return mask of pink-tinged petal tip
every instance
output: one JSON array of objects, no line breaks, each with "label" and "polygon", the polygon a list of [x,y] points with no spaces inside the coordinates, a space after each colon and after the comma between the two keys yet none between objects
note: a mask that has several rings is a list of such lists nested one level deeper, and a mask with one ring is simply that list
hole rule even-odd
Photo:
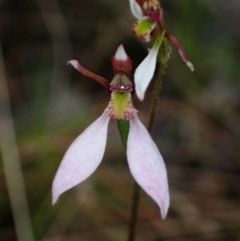
[{"label": "pink-tinged petal tip", "polygon": [[105,150],[107,135],[107,131],[109,120],[110,118],[105,110],[104,113],[96,120],[79,136],[75,140],[70,146],[65,154],[61,163],[58,169],[53,181],[52,192],[52,204],[54,205],[58,199],[61,194],[80,183],[89,177],[96,169],[100,163],[102,159]]},{"label": "pink-tinged petal tip", "polygon": [[132,120],[130,120],[130,128],[127,145],[127,157],[131,173],[136,181],[139,185],[159,206],[161,211],[161,215],[163,219],[166,217],[168,210],[170,201],[168,185],[167,173],[165,164],[161,155],[156,145],[153,141],[150,135],[144,125],[140,121],[137,116]]},{"label": "pink-tinged petal tip", "polygon": [[134,17],[138,19],[139,20],[143,18],[144,16],[144,14],[141,8],[137,2],[136,0],[131,0],[129,1],[130,5],[131,11]]}]

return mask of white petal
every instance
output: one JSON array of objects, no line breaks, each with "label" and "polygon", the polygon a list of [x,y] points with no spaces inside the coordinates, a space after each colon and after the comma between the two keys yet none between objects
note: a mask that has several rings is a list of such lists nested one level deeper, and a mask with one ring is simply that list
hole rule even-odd
[{"label": "white petal", "polygon": [[129,58],[128,57],[122,44],[118,47],[118,48],[115,54],[114,58],[119,61],[125,61]]},{"label": "white petal", "polygon": [[85,180],[87,178],[94,172],[100,163],[102,159],[105,150],[107,135],[108,124],[110,118],[105,110],[104,113],[96,120],[80,135],[79,135],[71,145],[65,154],[56,174],[53,182],[52,193],[52,203],[55,204],[59,196],[64,192]]},{"label": "white petal", "polygon": [[71,64],[74,68],[78,70],[79,66],[79,64],[77,60],[71,60],[67,62],[67,64]]},{"label": "white petal", "polygon": [[130,128],[127,145],[127,157],[131,173],[137,182],[145,192],[153,198],[159,206],[161,210],[161,215],[163,219],[166,217],[169,206],[169,193],[168,186],[167,173],[165,165],[162,157],[156,145],[153,141],[150,135],[144,125],[140,121],[137,116],[132,120],[130,120]]},{"label": "white petal", "polygon": [[137,68],[134,75],[135,89],[137,97],[142,101],[144,98],[146,90],[154,74],[155,69],[156,65],[156,61],[159,49],[162,42],[161,40],[157,40],[154,45],[152,49],[150,51],[147,56],[141,63]]},{"label": "white petal", "polygon": [[131,11],[135,18],[137,18],[139,20],[143,18],[144,16],[143,12],[141,8],[136,1],[137,0],[130,0],[130,5]]}]

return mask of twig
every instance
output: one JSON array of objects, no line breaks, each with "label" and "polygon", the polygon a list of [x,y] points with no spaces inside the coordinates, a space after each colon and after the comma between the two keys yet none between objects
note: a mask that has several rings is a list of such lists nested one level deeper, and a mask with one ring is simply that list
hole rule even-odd
[{"label": "twig", "polygon": [[57,112],[60,110],[62,111],[62,101],[66,102],[66,99],[63,99],[63,96],[66,97],[69,81],[70,72],[70,68],[64,69],[62,68],[68,63],[66,62],[72,58],[72,47],[67,23],[57,0],[48,1],[46,0],[38,1],[40,11],[45,24],[49,34],[52,44],[53,65],[52,68],[52,78],[50,84],[49,98],[47,105],[47,122],[55,117]]},{"label": "twig", "polygon": [[15,227],[18,241],[34,241],[32,230],[25,188],[24,182],[18,150],[15,133],[13,120],[10,105],[9,95],[8,90],[7,83],[5,75],[4,66],[1,43],[0,44],[0,148],[2,156],[4,171],[7,184],[12,211],[15,224]]}]

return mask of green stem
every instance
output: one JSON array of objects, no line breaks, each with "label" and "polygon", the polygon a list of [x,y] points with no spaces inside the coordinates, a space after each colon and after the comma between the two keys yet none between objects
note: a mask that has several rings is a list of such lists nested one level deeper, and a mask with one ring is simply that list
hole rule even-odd
[{"label": "green stem", "polygon": [[[162,78],[165,72],[166,65],[161,64],[158,72],[156,78],[153,92],[152,97],[150,110],[149,117],[148,126],[147,128],[149,132],[150,134],[151,132],[156,114],[159,101],[159,94],[161,90],[162,86],[163,78]],[[133,193],[132,195],[131,214],[129,224],[128,238],[127,241],[134,241],[135,239],[137,220],[138,215],[138,211],[140,196],[140,188],[138,184],[134,181]]]}]

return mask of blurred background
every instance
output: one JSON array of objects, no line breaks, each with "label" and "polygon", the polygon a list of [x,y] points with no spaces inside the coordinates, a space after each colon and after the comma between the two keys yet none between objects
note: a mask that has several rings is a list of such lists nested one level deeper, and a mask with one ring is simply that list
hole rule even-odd
[{"label": "blurred background", "polygon": [[[82,184],[62,195],[55,207],[51,205],[51,183],[64,153],[72,141],[92,122],[99,116],[107,105],[110,97],[109,93],[93,80],[85,77],[66,64],[69,59],[76,59],[88,69],[104,77],[110,81],[113,76],[110,59],[114,54],[119,44],[123,44],[127,53],[134,62],[134,70],[147,54],[147,45],[141,44],[131,32],[131,25],[135,20],[130,11],[128,0],[121,1],[111,0],[38,0],[0,0],[0,138],[1,142],[0,169],[0,241],[24,241],[39,240],[43,241],[108,240],[126,240],[133,183],[115,121],[110,121],[107,147],[102,163],[94,174]],[[240,241],[240,235],[240,46],[240,0],[162,0],[167,31],[178,37],[190,59],[196,67],[192,73],[181,60],[174,47],[164,79],[159,108],[152,133],[153,137],[163,156],[168,170],[171,199],[169,214],[166,220],[161,221],[158,206],[142,191],[137,229],[137,240],[155,241],[160,240],[183,240]],[[134,97],[134,103],[143,122],[147,125],[152,86],[151,84],[143,104]]]}]

